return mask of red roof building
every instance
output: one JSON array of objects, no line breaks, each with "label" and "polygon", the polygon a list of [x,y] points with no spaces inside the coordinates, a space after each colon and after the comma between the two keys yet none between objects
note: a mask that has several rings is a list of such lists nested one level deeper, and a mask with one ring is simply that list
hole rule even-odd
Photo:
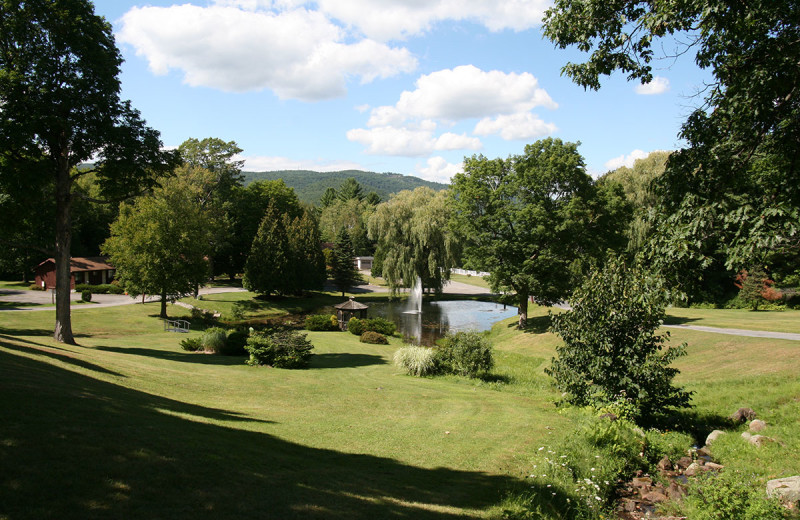
[{"label": "red roof building", "polygon": [[[71,260],[70,270],[71,274],[70,288],[74,289],[76,284],[87,284],[96,285],[109,283],[114,279],[115,268],[107,262],[107,259],[103,257],[73,257]],[[35,269],[35,281],[38,286],[47,289],[55,289],[56,285],[56,274],[55,261],[53,258],[49,258],[38,265]]]}]

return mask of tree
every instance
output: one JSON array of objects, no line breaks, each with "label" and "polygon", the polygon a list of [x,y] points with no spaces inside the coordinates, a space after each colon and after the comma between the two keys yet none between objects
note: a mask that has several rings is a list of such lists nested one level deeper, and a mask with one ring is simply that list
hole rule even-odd
[{"label": "tree", "polygon": [[365,198],[362,187],[355,178],[351,177],[342,182],[339,188],[336,192],[339,200],[344,201],[355,199],[360,201]]},{"label": "tree", "polygon": [[[735,270],[761,262],[771,254],[796,255],[800,247],[800,72],[800,5],[793,1],[722,2],[703,0],[688,2],[627,1],[610,4],[602,0],[557,0],[545,17],[544,34],[562,49],[572,45],[591,55],[584,64],[568,63],[562,71],[583,87],[599,89],[599,77],[619,70],[645,83],[652,80],[652,60],[694,53],[695,62],[714,76],[701,105],[685,120],[680,135],[689,145],[671,156],[661,183],[663,205],[658,236],[651,258],[677,262],[690,257],[707,265],[715,261],[707,252],[715,248],[723,255],[726,268]],[[667,55],[656,55],[657,48],[670,49]]]},{"label": "tree", "polygon": [[[119,98],[120,85],[118,75],[122,59],[114,41],[110,24],[94,13],[92,3],[87,0],[54,1],[32,0],[24,2],[0,1],[0,104],[3,114],[0,118],[0,154],[3,164],[0,174],[0,191],[15,197],[23,189],[48,189],[49,203],[55,205],[56,319],[53,337],[58,341],[74,344],[70,313],[70,263],[73,201],[81,195],[75,189],[77,179],[94,172],[103,198],[96,201],[118,201],[155,184],[157,178],[174,167],[174,153],[163,151],[158,132],[146,126],[137,111]],[[95,157],[99,158],[92,168],[74,169],[77,165]]]},{"label": "tree", "polygon": [[190,138],[185,141],[179,146],[178,150],[185,165],[206,170],[213,173],[213,184],[211,188],[224,195],[235,186],[241,186],[245,177],[241,174],[244,161],[233,159],[243,151],[234,141],[226,142],[218,138],[205,138],[201,140]]},{"label": "tree", "polygon": [[320,216],[320,229],[323,240],[333,242],[342,228],[347,230],[357,256],[369,255],[374,249],[373,243],[369,240],[367,230],[367,222],[374,211],[374,206],[355,198],[344,200],[337,200],[328,206],[322,209]]},{"label": "tree", "polygon": [[381,274],[389,284],[393,294],[399,287],[412,287],[417,278],[421,279],[423,288],[429,288],[441,293],[444,282],[449,279],[450,270],[455,264],[457,241],[449,226],[451,215],[447,191],[436,192],[430,188],[419,187],[411,191],[405,190],[391,196],[390,200],[377,206],[368,223],[369,236],[378,242],[379,257],[382,268]]},{"label": "tree", "polygon": [[666,347],[669,332],[662,335],[656,334],[665,317],[664,311],[668,298],[663,281],[649,275],[637,268],[629,269],[621,258],[611,258],[602,270],[593,271],[582,286],[574,292],[570,311],[551,316],[551,330],[565,342],[556,348],[557,355],[545,372],[554,378],[556,387],[565,394],[566,401],[579,406],[593,405],[599,407],[617,405],[624,409],[632,405],[634,417],[646,422],[670,409],[688,407],[691,393],[672,385],[672,381],[679,371],[669,366],[677,357],[685,355],[685,344],[675,347]]},{"label": "tree", "polygon": [[289,288],[291,292],[298,293],[307,290],[321,290],[326,280],[326,267],[325,258],[322,252],[319,227],[311,212],[306,209],[301,217],[297,217],[291,220],[289,216],[285,216],[288,231],[291,265],[294,274],[288,278],[294,281],[294,288]]},{"label": "tree", "polygon": [[342,292],[343,298],[347,290],[361,282],[362,278],[354,262],[355,255],[349,235],[346,229],[342,228],[337,236],[333,253],[333,261],[331,266],[332,274],[332,280],[335,287]]},{"label": "tree", "polygon": [[270,202],[261,222],[245,265],[243,284],[248,290],[267,295],[274,293],[285,292],[287,285],[293,283],[287,279],[291,266],[291,254],[288,234],[283,216],[272,202]]},{"label": "tree", "polygon": [[565,299],[591,264],[602,259],[607,248],[620,249],[624,247],[624,229],[630,212],[619,186],[612,185],[596,187],[586,172],[583,159],[577,151],[577,144],[554,139],[546,139],[525,147],[525,154],[504,160],[474,156],[465,160],[464,172],[455,175],[451,183],[453,223],[464,243],[464,256],[471,267],[491,272],[488,280],[494,291],[513,290],[517,297],[520,327],[525,328],[529,296],[539,304],[550,305]]},{"label": "tree", "polygon": [[196,202],[194,187],[184,178],[175,178],[167,181],[150,195],[140,197],[121,206],[119,217],[111,224],[111,235],[105,242],[102,249],[116,269],[116,278],[130,294],[158,294],[161,298],[160,318],[167,318],[167,301],[193,292],[196,287],[206,281],[209,273],[208,258],[208,237],[210,233],[210,222],[208,216]]},{"label": "tree", "polygon": [[322,208],[326,208],[331,205],[337,200],[338,200],[338,196],[335,188],[329,186],[325,191],[321,199],[320,200],[320,204]]}]

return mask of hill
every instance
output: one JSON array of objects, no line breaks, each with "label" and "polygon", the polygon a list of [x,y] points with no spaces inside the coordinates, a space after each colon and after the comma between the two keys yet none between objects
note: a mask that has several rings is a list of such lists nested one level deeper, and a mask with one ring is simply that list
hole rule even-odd
[{"label": "hill", "polygon": [[349,170],[330,172],[320,172],[304,170],[253,172],[242,172],[245,178],[245,184],[261,180],[270,180],[283,179],[284,183],[294,189],[299,199],[304,202],[318,204],[327,187],[338,188],[344,180],[351,177],[360,183],[366,193],[374,191],[384,200],[388,200],[389,195],[404,190],[411,190],[420,186],[426,186],[438,191],[447,188],[445,184],[428,181],[416,177],[393,173],[380,173],[355,170]]}]

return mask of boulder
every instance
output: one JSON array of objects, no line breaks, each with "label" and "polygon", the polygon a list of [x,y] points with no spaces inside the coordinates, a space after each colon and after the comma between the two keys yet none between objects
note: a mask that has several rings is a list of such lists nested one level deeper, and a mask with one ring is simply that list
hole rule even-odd
[{"label": "boulder", "polygon": [[666,501],[669,498],[664,494],[657,491],[652,491],[642,496],[642,500],[653,503],[658,503]]},{"label": "boulder", "polygon": [[674,468],[668,456],[664,456],[659,462],[657,465],[658,469],[662,471],[670,471]]},{"label": "boulder", "polygon": [[763,420],[757,419],[755,419],[750,422],[749,426],[749,430],[752,432],[759,432],[765,429],[766,428],[766,424]]},{"label": "boulder", "polygon": [[760,435],[754,435],[749,438],[748,442],[755,446],[760,447],[770,442],[775,442],[775,440],[769,437]]},{"label": "boulder", "polygon": [[771,498],[777,497],[783,504],[791,505],[800,503],[800,476],[793,476],[785,478],[771,480],[767,482],[766,487],[767,495]]},{"label": "boulder", "polygon": [[714,462],[707,462],[703,467],[707,470],[714,471],[718,471],[723,470],[724,466]]},{"label": "boulder", "polygon": [[718,438],[722,435],[727,433],[721,430],[713,430],[708,436],[705,443],[706,445],[710,445]]},{"label": "boulder", "polygon": [[704,467],[696,463],[692,463],[689,467],[688,466],[684,472],[684,473],[687,477],[691,477],[696,475],[701,472],[704,471]]},{"label": "boulder", "polygon": [[689,467],[693,462],[693,459],[690,457],[682,457],[675,462],[676,469],[680,468],[681,469],[685,469]]},{"label": "boulder", "polygon": [[637,477],[632,479],[631,484],[634,488],[641,488],[639,489],[649,488],[652,484],[652,479],[648,477]]},{"label": "boulder", "polygon": [[750,432],[746,431],[741,433],[741,435],[743,439],[748,440],[752,437],[752,434]]},{"label": "boulder", "polygon": [[731,420],[738,423],[741,423],[752,420],[756,418],[756,414],[754,410],[750,408],[739,408],[735,413],[730,416]]}]

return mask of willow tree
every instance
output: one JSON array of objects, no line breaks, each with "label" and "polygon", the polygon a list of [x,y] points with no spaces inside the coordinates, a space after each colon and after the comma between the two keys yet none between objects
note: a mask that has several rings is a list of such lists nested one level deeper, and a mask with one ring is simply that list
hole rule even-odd
[{"label": "willow tree", "polygon": [[[93,4],[88,0],[0,1],[0,154],[3,166],[0,170],[0,191],[13,198],[23,190],[48,189],[48,203],[55,207],[54,252],[56,267],[56,317],[54,337],[57,341],[74,344],[70,312],[70,261],[72,234],[72,206],[75,199],[83,195],[76,189],[76,180],[90,173],[95,173],[101,194],[94,202],[116,202],[155,184],[157,177],[173,167],[174,153],[163,152],[158,132],[146,126],[139,113],[119,97],[120,83],[118,78],[122,58],[115,44],[110,24],[94,13]],[[96,161],[91,168],[75,168],[90,159]]]},{"label": "willow tree", "polygon": [[405,190],[393,195],[389,201],[378,205],[368,223],[369,236],[378,243],[379,254],[382,258],[382,274],[394,294],[399,287],[411,287],[419,276],[423,286],[441,293],[443,285],[449,278],[451,268],[455,266],[457,241],[449,226],[451,214],[446,190],[437,192],[427,187],[419,187],[412,191]]}]

